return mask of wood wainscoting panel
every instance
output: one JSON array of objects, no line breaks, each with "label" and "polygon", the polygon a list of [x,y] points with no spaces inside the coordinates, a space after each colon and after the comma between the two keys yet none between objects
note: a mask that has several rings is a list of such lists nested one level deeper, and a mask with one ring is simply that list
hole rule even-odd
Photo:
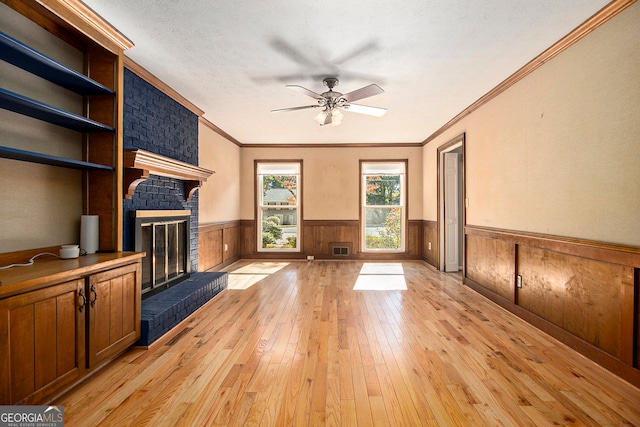
[{"label": "wood wainscoting panel", "polygon": [[342,242],[350,245],[352,252],[347,256],[342,256],[338,259],[345,259],[353,258],[360,252],[359,235],[359,221],[355,220],[306,220],[303,224],[303,253],[319,258],[335,258],[332,251],[332,247],[337,242]]},{"label": "wood wainscoting panel", "polygon": [[206,271],[223,262],[223,228],[213,225],[200,226],[198,232],[198,268],[202,271]]},{"label": "wood wainscoting panel", "polygon": [[[465,226],[467,248],[465,284],[608,369],[635,384],[640,384],[640,247],[636,247],[557,236],[471,226]],[[514,281],[518,275],[522,278],[522,288],[517,288],[514,282],[510,287],[514,292],[512,298],[504,289],[505,278],[510,275]],[[513,258],[510,263],[506,261],[510,252]]]},{"label": "wood wainscoting panel", "polygon": [[[360,222],[356,220],[305,220],[303,224],[303,254],[312,255],[316,258],[323,259],[422,259],[422,220],[409,220],[407,224],[405,247],[405,253],[362,253],[360,242]],[[331,250],[337,241],[351,247],[352,251],[348,256],[336,257]]]},{"label": "wood wainscoting panel", "polygon": [[[623,310],[623,321],[631,319],[630,333],[625,335],[623,335],[623,350],[630,347],[630,356],[632,361],[631,365],[640,370],[640,268],[635,268],[634,275],[633,289],[625,288],[624,294],[627,295],[627,292],[631,292],[631,301],[624,306],[630,306],[632,311],[630,319],[629,319],[628,310]],[[624,342],[624,341],[628,337],[628,344]]]},{"label": "wood wainscoting panel", "polygon": [[224,227],[223,230],[223,262],[226,263],[239,257],[239,246],[240,228],[238,223],[234,221],[234,223]]},{"label": "wood wainscoting panel", "polygon": [[198,263],[200,271],[216,270],[240,258],[239,257],[241,228],[240,221],[224,222],[200,225],[198,231],[199,232],[198,241],[199,246],[198,253],[199,258]]},{"label": "wood wainscoting panel", "polygon": [[582,258],[527,246],[519,246],[517,260],[518,272],[522,277],[522,288],[518,290],[518,302],[521,307],[545,319],[616,357],[620,358],[621,310],[621,292],[623,284],[633,282],[633,269],[625,266]]},{"label": "wood wainscoting panel", "polygon": [[406,254],[419,259],[422,258],[423,250],[423,229],[422,220],[409,220],[407,224],[406,241]]},{"label": "wood wainscoting panel", "polygon": [[466,235],[466,277],[478,284],[506,299],[511,302],[515,302],[515,244],[496,239],[473,235]]},{"label": "wood wainscoting panel", "polygon": [[423,242],[422,249],[423,259],[436,268],[439,269],[439,246],[437,226],[437,221],[431,221],[425,220],[423,223]]},{"label": "wood wainscoting panel", "polygon": [[239,238],[240,246],[240,258],[250,258],[254,257],[257,253],[257,232],[256,228],[257,226],[255,220],[240,220],[240,234]]},{"label": "wood wainscoting panel", "polygon": [[[303,220],[301,227],[302,232],[301,241],[301,252],[281,252],[275,253],[257,252],[257,233],[255,220],[241,220],[239,224],[239,235],[238,239],[240,247],[239,258],[271,259],[275,258],[298,259],[308,256],[313,256],[318,259],[422,259],[423,249],[423,222],[419,220],[412,220],[408,221],[406,236],[406,251],[402,253],[389,252],[385,253],[362,253],[360,242],[360,220]],[[333,254],[333,247],[337,245],[349,246],[350,252],[348,256],[341,255],[337,256]]]}]

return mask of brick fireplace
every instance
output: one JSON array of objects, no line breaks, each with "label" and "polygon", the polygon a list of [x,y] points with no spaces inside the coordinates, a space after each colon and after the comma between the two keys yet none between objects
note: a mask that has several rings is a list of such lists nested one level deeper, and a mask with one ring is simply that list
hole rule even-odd
[{"label": "brick fireplace", "polygon": [[198,167],[198,116],[125,67],[124,78],[124,103],[123,126],[125,200],[123,202],[123,250],[146,251],[148,255],[143,262],[143,298],[141,310],[141,338],[136,345],[148,347],[227,286],[227,273],[198,272],[198,188],[212,172]]},{"label": "brick fireplace", "polygon": [[[125,67],[124,82],[123,143],[125,150],[140,150],[185,164],[198,166],[198,116]],[[131,213],[138,211],[189,211],[189,271],[198,272],[198,191],[191,193],[189,188],[185,189],[185,180],[151,173],[145,177],[144,181],[138,184],[130,198],[123,201],[123,250],[136,250],[133,235],[134,230]]]}]

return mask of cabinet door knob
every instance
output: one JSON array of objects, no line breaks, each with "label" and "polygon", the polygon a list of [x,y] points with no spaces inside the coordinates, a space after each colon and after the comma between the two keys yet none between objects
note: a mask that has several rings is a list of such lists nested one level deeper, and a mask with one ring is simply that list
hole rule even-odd
[{"label": "cabinet door knob", "polygon": [[83,290],[80,290],[78,295],[78,299],[79,311],[82,312],[87,302],[86,296],[84,294]]},{"label": "cabinet door knob", "polygon": [[97,292],[95,288],[95,285],[92,285],[90,289],[91,298],[90,303],[91,307],[94,307],[98,297],[97,294]]}]

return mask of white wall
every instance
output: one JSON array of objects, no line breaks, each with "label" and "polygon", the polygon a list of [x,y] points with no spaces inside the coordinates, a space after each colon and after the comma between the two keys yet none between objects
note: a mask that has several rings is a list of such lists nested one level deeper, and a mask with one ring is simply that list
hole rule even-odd
[{"label": "white wall", "polygon": [[231,221],[240,219],[240,147],[221,136],[201,121],[199,125],[199,166],[215,172],[203,185],[199,190],[199,225],[218,222]]},{"label": "white wall", "polygon": [[254,219],[254,161],[273,159],[303,159],[303,211],[305,220],[357,220],[359,216],[359,172],[360,160],[408,159],[408,211],[409,219],[422,219],[422,147],[391,147],[385,148],[359,147],[350,147],[332,148],[328,147],[294,148],[283,148],[273,147],[259,148],[250,147],[242,149],[242,172],[241,219]]},{"label": "white wall", "polygon": [[513,230],[527,231],[640,246],[640,51],[640,4],[636,3],[488,103],[466,117],[426,146],[423,154],[425,175],[424,198],[424,219],[436,220],[436,149],[462,132],[466,132],[466,194],[469,201],[467,224]]}]

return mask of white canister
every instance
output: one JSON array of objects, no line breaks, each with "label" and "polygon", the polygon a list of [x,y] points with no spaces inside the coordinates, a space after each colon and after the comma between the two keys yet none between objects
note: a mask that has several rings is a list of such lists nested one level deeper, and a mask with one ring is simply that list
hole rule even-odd
[{"label": "white canister", "polygon": [[60,251],[60,256],[61,258],[66,259],[77,258],[79,255],[79,247],[80,246],[71,244],[72,245],[62,245]]},{"label": "white canister", "polygon": [[80,245],[84,252],[82,253],[93,254],[99,249],[99,215],[81,215]]}]

